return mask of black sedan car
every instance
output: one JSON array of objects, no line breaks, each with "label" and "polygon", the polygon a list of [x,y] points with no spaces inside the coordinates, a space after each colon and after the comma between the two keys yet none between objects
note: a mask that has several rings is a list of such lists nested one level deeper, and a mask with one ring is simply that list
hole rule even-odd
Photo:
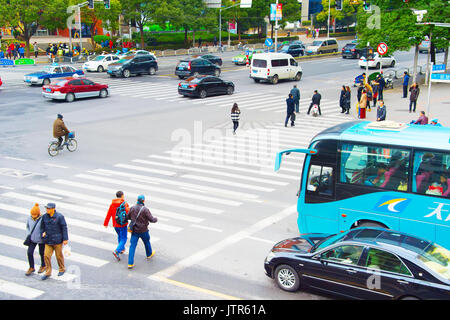
[{"label": "black sedan car", "polygon": [[107,73],[110,77],[114,77],[118,76],[127,78],[134,74],[135,75],[145,74],[154,75],[158,69],[158,64],[153,55],[137,55],[135,56],[129,56],[109,65],[108,66]]},{"label": "black sedan car", "polygon": [[286,291],[297,291],[300,287],[311,288],[353,299],[403,299],[407,300],[428,299],[450,299],[450,251],[434,243],[411,235],[382,228],[367,227],[352,229],[343,233],[331,235],[325,234],[304,234],[299,237],[285,240],[276,244],[266,258],[264,264],[266,275],[274,279],[280,288]]},{"label": "black sedan car", "polygon": [[205,54],[200,57],[209,61],[214,64],[219,65],[217,66],[222,66],[222,59],[220,57],[213,55],[209,54]]},{"label": "black sedan car", "polygon": [[285,45],[281,48],[280,52],[286,53],[291,55],[294,57],[303,56],[305,53],[305,48],[303,44],[287,44],[289,45]]},{"label": "black sedan car", "polygon": [[178,94],[185,96],[190,96],[204,98],[208,96],[215,95],[219,95],[226,94],[231,95],[234,91],[234,84],[229,81],[225,81],[217,77],[213,76],[197,76],[189,78],[185,81],[179,83],[178,88]]},{"label": "black sedan car", "polygon": [[175,75],[182,79],[193,76],[202,75],[213,75],[217,77],[220,75],[221,71],[220,67],[203,58],[187,58],[189,59],[184,59],[180,61],[176,67],[175,71]]},{"label": "black sedan car", "polygon": [[344,58],[358,59],[362,56],[366,56],[364,54],[366,50],[357,48],[357,43],[355,42],[350,42],[352,43],[347,43],[342,49],[342,58],[346,59]]}]

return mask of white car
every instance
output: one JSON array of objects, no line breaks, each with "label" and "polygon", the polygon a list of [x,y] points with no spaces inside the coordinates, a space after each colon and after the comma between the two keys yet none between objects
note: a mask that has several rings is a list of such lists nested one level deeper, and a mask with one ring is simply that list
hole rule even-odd
[{"label": "white car", "polygon": [[266,81],[270,82],[273,84],[277,84],[279,80],[286,79],[300,81],[302,74],[302,68],[294,58],[290,54],[280,53],[257,53],[253,55],[250,68],[250,76],[255,82]]},{"label": "white car", "polygon": [[144,50],[133,50],[129,51],[118,56],[121,58],[121,59],[130,56],[139,55],[143,54],[144,55],[149,55],[153,56],[153,57],[155,61],[157,60],[155,55],[152,53],[148,51]]},{"label": "white car", "polygon": [[358,63],[360,67],[364,69],[368,66],[370,68],[374,68],[378,69],[381,67],[394,67],[396,62],[395,58],[391,55],[385,54],[387,55],[381,56],[380,56],[377,52],[373,54],[373,58],[372,58],[367,61],[366,57],[362,56],[359,60]]},{"label": "white car", "polygon": [[107,55],[102,55],[98,56],[94,59],[85,63],[82,65],[82,69],[88,71],[94,71],[103,72],[108,69],[107,68],[109,64],[116,62],[121,59],[116,55],[109,54]]}]

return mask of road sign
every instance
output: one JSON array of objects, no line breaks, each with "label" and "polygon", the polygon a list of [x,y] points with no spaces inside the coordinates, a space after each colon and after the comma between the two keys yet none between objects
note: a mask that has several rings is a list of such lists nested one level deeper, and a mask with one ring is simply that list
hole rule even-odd
[{"label": "road sign", "polygon": [[0,59],[0,65],[3,66],[12,66],[14,65],[14,61],[9,59]]},{"label": "road sign", "polygon": [[269,38],[268,37],[265,41],[265,45],[268,47],[271,47],[273,44],[273,40]]},{"label": "road sign", "polygon": [[377,48],[377,52],[381,55],[383,55],[387,53],[388,49],[388,48],[387,44],[386,44],[382,42],[382,43],[379,44]]},{"label": "road sign", "polygon": [[282,4],[280,3],[278,4],[271,4],[270,9],[270,19],[271,21],[280,20],[282,19]]},{"label": "road sign", "polygon": [[240,8],[251,8],[252,4],[252,0],[241,0],[240,4]]},{"label": "road sign", "polygon": [[441,64],[437,65],[433,65],[432,70],[433,73],[444,73],[446,69],[446,65],[444,64]]},{"label": "road sign", "polygon": [[450,74],[438,74],[432,73],[431,76],[431,82],[439,82],[450,83]]},{"label": "road sign", "polygon": [[18,59],[14,61],[14,64],[17,65],[34,65],[35,63],[36,62],[32,59],[28,59],[22,58],[23,59]]}]

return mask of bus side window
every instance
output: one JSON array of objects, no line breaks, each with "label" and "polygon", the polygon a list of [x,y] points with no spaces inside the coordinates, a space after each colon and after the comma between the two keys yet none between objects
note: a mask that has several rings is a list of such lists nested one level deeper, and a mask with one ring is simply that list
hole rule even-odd
[{"label": "bus side window", "polygon": [[413,180],[412,191],[421,194],[433,195],[437,196],[450,197],[450,169],[449,171],[450,154],[438,153],[439,152],[416,151],[414,155]]},{"label": "bus side window", "polygon": [[332,196],[333,194],[334,177],[333,172],[333,168],[324,166],[312,165],[311,166],[309,171],[308,178],[307,191],[315,193],[319,195]]}]

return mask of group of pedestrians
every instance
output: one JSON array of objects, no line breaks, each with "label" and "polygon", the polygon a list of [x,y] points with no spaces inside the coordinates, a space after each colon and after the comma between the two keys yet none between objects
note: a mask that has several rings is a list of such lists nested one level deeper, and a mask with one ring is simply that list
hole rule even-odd
[{"label": "group of pedestrians", "polygon": [[[34,250],[38,247],[41,262],[38,270],[38,274],[44,273],[41,279],[46,281],[52,274],[52,265],[51,260],[54,252],[59,269],[58,276],[62,276],[66,272],[64,257],[64,251],[68,252],[67,248],[68,244],[68,228],[65,218],[60,212],[56,211],[56,203],[49,203],[45,206],[46,212],[42,216],[38,202],[31,209],[26,224],[26,238],[23,244],[28,247],[27,252],[29,268],[24,275],[29,276],[35,272]],[[145,195],[139,195],[136,204],[130,208],[126,202],[122,191],[116,191],[116,198],[112,200],[104,221],[104,226],[107,227],[111,219],[117,235],[118,244],[113,254],[117,261],[121,260],[120,255],[125,254],[125,247],[129,233],[131,233],[128,260],[128,269],[134,268],[134,259],[136,247],[139,239],[143,241],[145,247],[147,260],[154,256],[155,251],[152,248],[150,242],[150,236],[148,228],[148,224],[158,222],[157,218],[152,215],[150,211],[145,205]]]},{"label": "group of pedestrians", "polygon": [[358,115],[359,119],[366,119],[366,111],[370,112],[372,108],[377,108],[377,114],[376,121],[384,121],[386,118],[386,109],[383,98],[383,93],[386,83],[382,73],[378,74],[376,78],[370,82],[367,78],[365,73],[363,73],[363,81],[359,85],[357,93],[357,97],[358,105],[357,103]]},{"label": "group of pedestrians", "polygon": [[8,58],[6,59],[15,60],[21,58],[23,59],[25,56],[25,44],[16,42],[17,43],[10,43],[6,48],[6,56],[4,52],[2,56]]}]

